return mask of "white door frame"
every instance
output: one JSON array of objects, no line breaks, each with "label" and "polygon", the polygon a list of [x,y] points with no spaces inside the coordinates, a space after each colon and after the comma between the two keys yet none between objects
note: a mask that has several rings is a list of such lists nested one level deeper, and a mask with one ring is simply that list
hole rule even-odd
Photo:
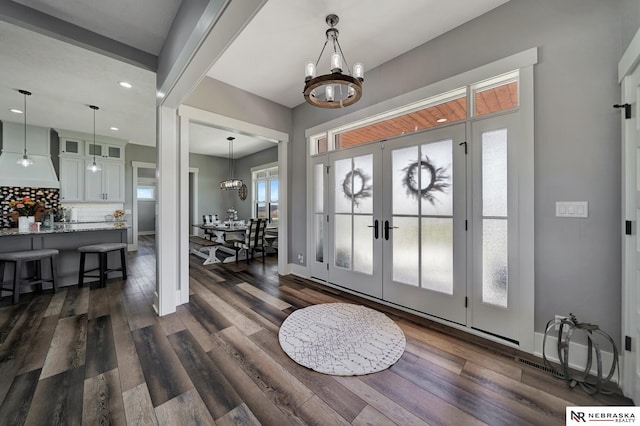
[{"label": "white door frame", "polygon": [[[640,29],[634,37],[618,64],[618,78],[621,85],[621,104],[631,103],[632,115],[631,119],[625,119],[624,109],[620,111],[621,119],[622,138],[621,181],[622,240],[621,327],[621,341],[625,346],[627,335],[631,340],[631,346],[628,351],[621,348],[621,365],[622,373],[620,386],[625,396],[630,398],[637,402],[640,397],[640,376],[637,371],[640,332],[638,326],[640,319],[637,314],[638,278],[637,262],[638,232],[638,202],[637,198],[638,190],[636,177],[638,173],[637,152],[640,141],[638,137],[638,100],[640,79],[637,74],[640,62]],[[630,221],[632,225],[632,235],[625,235],[625,221]]]},{"label": "white door frame", "polygon": [[277,142],[278,150],[279,184],[279,213],[280,217],[278,225],[278,274],[283,275],[289,274],[288,255],[288,161],[288,151],[289,135],[283,132],[243,121],[193,107],[183,105],[178,108],[178,114],[181,120],[197,122],[232,131]]},{"label": "white door frame", "polygon": [[[133,168],[132,177],[132,243],[129,247],[130,251],[138,251],[138,216],[137,195],[136,197],[138,183],[137,179],[138,175],[138,169],[145,168],[156,169],[156,164],[146,162],[132,161],[132,170]],[[156,204],[157,202],[157,195],[156,197]]]}]

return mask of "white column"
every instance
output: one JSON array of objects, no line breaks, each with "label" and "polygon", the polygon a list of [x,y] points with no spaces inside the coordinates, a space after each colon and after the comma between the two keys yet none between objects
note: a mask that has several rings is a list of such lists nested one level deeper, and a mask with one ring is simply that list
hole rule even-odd
[{"label": "white column", "polygon": [[157,149],[157,166],[158,198],[157,206],[158,212],[158,221],[157,226],[159,230],[156,236],[157,254],[157,281],[156,288],[157,292],[154,302],[154,307],[160,316],[175,312],[177,303],[176,298],[180,281],[180,200],[179,188],[180,170],[180,149],[178,135],[178,121],[176,109],[159,106],[157,110],[157,124],[158,128]]},{"label": "white column", "polygon": [[[190,215],[189,203],[189,119],[184,117],[180,117],[179,146],[180,169],[179,174],[180,179],[179,192],[179,215],[180,219],[179,234],[179,257],[180,261],[179,280],[179,286],[177,304],[189,303],[189,243],[188,239],[191,232],[189,228],[189,213]],[[197,193],[192,196],[198,197]]]}]

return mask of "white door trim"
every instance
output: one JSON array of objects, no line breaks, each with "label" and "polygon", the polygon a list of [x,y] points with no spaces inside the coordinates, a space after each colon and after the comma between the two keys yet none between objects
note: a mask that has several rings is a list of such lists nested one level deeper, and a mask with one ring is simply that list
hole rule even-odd
[{"label": "white door trim", "polygon": [[[138,183],[137,178],[139,168],[147,168],[156,169],[156,164],[146,162],[132,161],[132,208],[132,243],[129,247],[130,251],[138,251],[138,221],[137,190]],[[156,204],[157,202],[157,196],[156,198]]]},{"label": "white door trim", "polygon": [[278,274],[283,275],[289,274],[288,255],[288,153],[289,134],[280,131],[200,109],[183,105],[178,108],[178,115],[186,120],[210,125],[215,127],[239,132],[243,134],[255,136],[278,143],[279,190],[279,210],[280,218],[278,226]]}]

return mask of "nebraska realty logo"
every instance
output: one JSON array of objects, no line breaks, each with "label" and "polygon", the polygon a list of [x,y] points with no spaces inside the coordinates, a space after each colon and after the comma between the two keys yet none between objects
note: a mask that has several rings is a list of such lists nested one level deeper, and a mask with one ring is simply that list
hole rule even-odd
[{"label": "nebraska realty logo", "polygon": [[618,407],[566,407],[566,425],[575,425],[593,422],[603,423],[635,423],[636,419],[640,418],[640,407],[626,406],[620,406]]}]

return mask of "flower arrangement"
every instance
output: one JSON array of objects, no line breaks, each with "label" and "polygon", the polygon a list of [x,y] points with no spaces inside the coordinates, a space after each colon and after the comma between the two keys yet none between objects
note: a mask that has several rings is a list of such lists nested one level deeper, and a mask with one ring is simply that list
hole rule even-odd
[{"label": "flower arrangement", "polygon": [[124,210],[120,209],[118,209],[114,211],[113,216],[116,219],[121,219],[123,218],[125,214]]},{"label": "flower arrangement", "polygon": [[11,201],[9,203],[9,207],[13,208],[20,216],[34,216],[35,214],[42,205],[28,197],[23,197],[22,199]]}]

